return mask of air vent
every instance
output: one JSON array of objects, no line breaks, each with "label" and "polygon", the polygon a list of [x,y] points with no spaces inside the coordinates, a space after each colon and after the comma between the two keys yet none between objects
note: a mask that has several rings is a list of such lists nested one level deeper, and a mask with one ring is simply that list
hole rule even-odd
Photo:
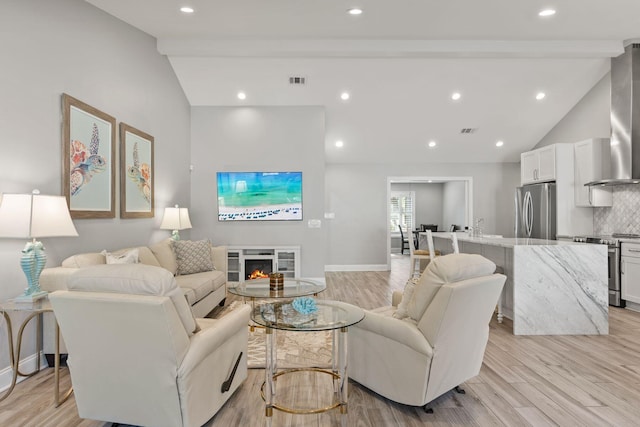
[{"label": "air vent", "polygon": [[302,76],[290,76],[289,79],[289,84],[292,85],[305,85],[306,83],[306,78]]},{"label": "air vent", "polygon": [[477,128],[462,128],[460,131],[461,134],[471,134],[476,132],[477,130]]}]

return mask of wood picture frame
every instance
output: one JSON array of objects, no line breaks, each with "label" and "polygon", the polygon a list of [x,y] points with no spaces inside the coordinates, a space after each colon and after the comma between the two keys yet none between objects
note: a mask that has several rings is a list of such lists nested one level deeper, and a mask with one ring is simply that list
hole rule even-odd
[{"label": "wood picture frame", "polygon": [[120,218],[154,218],[154,137],[127,124],[120,122]]},{"label": "wood picture frame", "polygon": [[115,218],[115,164],[116,160],[115,145],[115,118],[67,94],[62,94],[63,112],[63,189],[72,218],[82,219],[91,218]]}]

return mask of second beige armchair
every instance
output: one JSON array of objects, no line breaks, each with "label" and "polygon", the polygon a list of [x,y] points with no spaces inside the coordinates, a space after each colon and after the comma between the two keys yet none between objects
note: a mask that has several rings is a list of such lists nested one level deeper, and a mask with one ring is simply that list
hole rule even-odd
[{"label": "second beige armchair", "polygon": [[433,258],[413,289],[410,281],[400,301],[399,295],[394,296],[397,307],[385,307],[366,312],[365,320],[349,329],[349,371],[350,378],[381,395],[396,402],[417,406],[425,406],[434,399],[455,388],[479,373],[488,339],[490,320],[506,278],[500,274],[494,274],[495,264],[479,255],[465,254],[453,254]]}]

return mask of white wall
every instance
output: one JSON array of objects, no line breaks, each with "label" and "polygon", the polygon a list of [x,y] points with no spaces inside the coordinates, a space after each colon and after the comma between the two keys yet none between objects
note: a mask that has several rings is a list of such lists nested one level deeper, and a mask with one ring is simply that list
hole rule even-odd
[{"label": "white wall", "polygon": [[327,198],[326,211],[335,213],[335,219],[328,221],[327,264],[332,268],[343,266],[384,266],[387,262],[387,177],[422,176],[452,177],[469,176],[473,178],[473,216],[485,218],[485,233],[514,236],[514,193],[520,179],[519,164],[515,163],[495,164],[407,164],[390,162],[386,164],[326,164],[326,186]]},{"label": "white wall", "polygon": [[[44,194],[62,194],[62,124],[61,93],[67,93],[155,137],[155,198],[156,214],[154,219],[95,219],[73,220],[80,236],[76,238],[42,238],[49,258],[48,265],[58,265],[62,259],[73,253],[140,245],[168,237],[168,232],[158,230],[164,207],[176,203],[189,205],[189,105],[167,59],[157,52],[155,39],[90,5],[82,0],[22,0],[3,2],[0,17],[0,51],[2,55],[0,86],[0,192],[27,193],[36,187]],[[20,295],[26,286],[26,280],[19,266],[20,252],[26,241],[0,239],[0,270],[2,274],[0,301]],[[8,364],[6,351],[0,351],[0,370]],[[23,354],[31,354],[33,340],[27,337],[28,346]],[[0,342],[5,343],[6,328],[0,326]]]},{"label": "white wall", "polygon": [[545,137],[538,142],[534,148],[538,148],[557,143],[572,143],[591,138],[609,138],[611,133],[610,104],[611,104],[610,85],[611,84],[610,73],[608,73],[557,123]]},{"label": "white wall", "polygon": [[[293,245],[301,247],[301,276],[306,277],[324,277],[326,226],[324,218],[325,183],[324,142],[325,120],[323,107],[228,107],[193,107],[192,112],[192,163],[194,167],[191,182],[191,220],[194,227],[191,234],[193,238],[210,238],[215,244],[238,245]],[[303,171],[303,221],[259,221],[217,222],[217,200],[216,175],[217,171]],[[322,228],[309,228],[307,224],[310,219],[322,220]],[[348,187],[351,183],[345,182],[343,186]]]},{"label": "white wall", "polygon": [[460,181],[451,181],[444,184],[442,211],[443,223],[439,230],[448,231],[451,225],[454,224],[462,230],[466,226],[470,226],[473,224],[465,224],[465,206],[466,182]]}]

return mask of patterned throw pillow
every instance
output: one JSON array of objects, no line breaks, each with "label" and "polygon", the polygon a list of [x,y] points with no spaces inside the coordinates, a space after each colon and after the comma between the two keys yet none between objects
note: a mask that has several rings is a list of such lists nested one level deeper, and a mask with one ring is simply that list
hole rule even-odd
[{"label": "patterned throw pillow", "polygon": [[214,267],[211,254],[211,244],[209,240],[192,241],[188,240],[173,241],[173,247],[175,252],[177,264],[177,275],[184,275],[214,270]]}]

